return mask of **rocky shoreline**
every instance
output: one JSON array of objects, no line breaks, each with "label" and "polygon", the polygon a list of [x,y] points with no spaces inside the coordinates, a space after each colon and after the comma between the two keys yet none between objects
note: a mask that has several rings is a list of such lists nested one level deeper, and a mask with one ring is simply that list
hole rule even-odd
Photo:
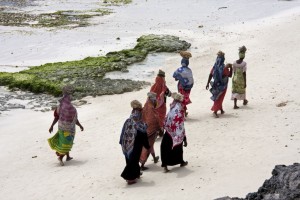
[{"label": "rocky shoreline", "polygon": [[253,193],[249,193],[245,198],[241,198],[233,197],[235,198],[226,197],[215,199],[216,200],[300,200],[300,163],[295,163],[292,165],[287,166],[283,165],[277,165],[272,172],[272,177],[264,182],[262,186],[258,190],[258,191]]},{"label": "rocky shoreline", "polygon": [[[79,100],[87,96],[96,96],[118,94],[142,89],[150,83],[143,81],[135,81],[127,79],[116,79],[104,78],[107,72],[120,71],[124,73],[128,73],[127,67],[132,64],[143,61],[149,53],[168,52],[178,52],[182,50],[187,50],[191,44],[174,36],[168,35],[155,35],[151,34],[142,36],[137,39],[137,45],[132,49],[127,49],[115,52],[106,53],[106,56],[94,57],[88,57],[82,60],[53,63],[48,63],[40,66],[32,67],[30,69],[22,71],[16,73],[0,72],[0,86],[4,86],[13,91],[21,90],[41,95],[33,97],[39,102],[53,102],[52,96],[57,97],[61,95],[61,89],[63,85],[69,84],[75,87],[74,98]],[[8,103],[11,98],[31,100],[32,95],[4,95],[0,100]],[[14,104],[10,105],[6,103],[1,103],[1,111],[22,107]],[[48,108],[52,104],[44,105]]]}]

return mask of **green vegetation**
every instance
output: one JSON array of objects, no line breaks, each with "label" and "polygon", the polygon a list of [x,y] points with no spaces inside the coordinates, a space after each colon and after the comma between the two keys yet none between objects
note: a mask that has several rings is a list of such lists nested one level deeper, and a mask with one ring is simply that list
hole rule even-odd
[{"label": "green vegetation", "polygon": [[128,4],[132,2],[132,0],[103,0],[103,3],[110,5],[115,5]]},{"label": "green vegetation", "polygon": [[139,89],[146,83],[144,82],[135,82],[128,80],[113,80],[103,79],[107,72],[126,70],[128,65],[138,62],[143,61],[150,52],[176,52],[180,50],[187,50],[191,45],[185,41],[179,40],[178,37],[166,35],[148,35],[144,36],[141,36],[137,41],[137,45],[132,49],[127,49],[115,52],[111,52],[105,55],[107,56],[93,57],[88,57],[82,60],[62,62],[53,63],[49,63],[16,73],[0,73],[0,85],[9,87],[10,89],[17,88],[30,91],[36,93],[48,93],[56,96],[60,95],[62,86],[66,84],[70,84],[74,86],[78,98],[89,95],[97,95],[121,93]]},{"label": "green vegetation", "polygon": [[92,10],[84,12],[82,11],[74,11],[70,10],[64,11],[59,11],[52,13],[45,13],[37,15],[33,14],[23,13],[12,13],[8,12],[0,11],[0,25],[7,26],[20,26],[43,27],[70,27],[68,26],[77,27],[88,26],[89,24],[88,19],[97,16],[109,15],[112,11],[108,9],[95,9],[97,10]]}]

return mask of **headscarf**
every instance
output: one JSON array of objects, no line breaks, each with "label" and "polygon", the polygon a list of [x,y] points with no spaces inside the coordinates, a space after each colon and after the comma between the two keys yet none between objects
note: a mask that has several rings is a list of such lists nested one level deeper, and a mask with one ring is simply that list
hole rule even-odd
[{"label": "headscarf", "polygon": [[244,46],[240,47],[239,48],[239,57],[240,59],[244,59],[245,58],[245,54],[247,50],[248,49]]},{"label": "headscarf", "polygon": [[161,126],[157,110],[155,109],[156,107],[155,103],[156,99],[154,100],[149,97],[144,105],[142,113],[142,119],[147,125],[148,126],[147,131],[148,136],[152,136],[151,135],[159,130],[160,130],[160,126]]},{"label": "headscarf", "polygon": [[189,64],[189,60],[185,58],[182,58],[181,63],[182,66],[175,71],[173,75],[173,78],[175,78],[175,80],[178,80],[180,85],[186,90],[192,89],[194,82],[192,71],[188,66]]},{"label": "headscarf", "polygon": [[155,84],[151,87],[150,91],[156,93],[157,95],[157,99],[156,97],[157,103],[156,109],[157,108],[161,107],[164,103],[164,101],[165,93],[167,89],[165,81],[163,77],[159,76],[157,76],[155,80]]},{"label": "headscarf", "polygon": [[71,100],[71,96],[68,94],[70,93],[64,93],[64,95],[60,101],[59,100],[60,104],[58,108],[57,107],[57,112],[59,116],[58,127],[61,130],[70,132],[73,136],[75,133],[75,126],[77,119],[77,112],[76,108],[72,105]]},{"label": "headscarf", "polygon": [[225,65],[224,64],[225,58],[224,56],[225,54],[219,50],[217,58],[212,70],[213,74],[213,79],[215,80],[211,82],[211,86],[210,92],[212,93],[212,97],[210,98],[214,101],[217,100],[222,93],[227,87],[228,78],[227,80],[223,79],[223,74]]},{"label": "headscarf", "polygon": [[137,131],[146,132],[147,126],[144,122],[141,121],[142,115],[142,110],[138,108],[139,109],[133,109],[131,114],[130,116],[125,122],[123,126],[120,138],[119,144],[121,144],[123,153],[124,154],[126,158],[130,159],[130,157],[134,147],[135,138],[137,134]]},{"label": "headscarf", "polygon": [[[182,103],[178,100],[174,99],[170,106],[170,110],[168,114],[167,115],[164,126],[164,128],[169,135],[171,136],[173,143],[172,148],[173,148],[178,145],[180,145],[183,141],[185,136],[184,119],[184,109]],[[172,94],[173,99],[176,95]],[[179,98],[182,99],[184,98]]]},{"label": "headscarf", "polygon": [[189,63],[189,59],[183,58],[182,57],[181,64],[183,67],[188,67]]}]

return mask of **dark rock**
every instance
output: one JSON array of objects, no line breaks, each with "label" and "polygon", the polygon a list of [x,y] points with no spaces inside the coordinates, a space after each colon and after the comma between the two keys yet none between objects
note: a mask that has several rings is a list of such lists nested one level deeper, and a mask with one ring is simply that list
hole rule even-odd
[{"label": "dark rock", "polygon": [[272,172],[272,177],[264,182],[262,186],[258,190],[258,191],[253,193],[249,193],[245,198],[234,198],[224,197],[215,200],[300,200],[300,163],[294,163],[293,165],[287,166],[283,165],[279,165],[275,166],[275,168]]}]

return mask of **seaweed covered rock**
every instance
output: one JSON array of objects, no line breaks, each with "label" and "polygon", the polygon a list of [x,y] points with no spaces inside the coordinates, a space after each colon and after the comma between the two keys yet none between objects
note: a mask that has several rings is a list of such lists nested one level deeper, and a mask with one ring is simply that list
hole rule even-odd
[{"label": "seaweed covered rock", "polygon": [[258,190],[257,192],[251,193],[248,194],[245,199],[224,197],[216,200],[300,200],[300,166],[299,162],[289,166],[282,165],[278,165],[274,167],[276,168],[272,171],[272,177],[264,182],[262,186]]},{"label": "seaweed covered rock", "polygon": [[62,62],[52,63],[48,63],[40,66],[32,67],[28,70],[23,71],[16,73],[0,73],[0,86],[7,86],[11,89],[16,88],[29,91],[36,93],[48,93],[58,97],[61,93],[61,88],[63,85],[70,84],[74,86],[75,90],[75,97],[79,98],[90,95],[95,96],[99,95],[116,94],[138,90],[149,83],[142,81],[137,81],[118,79],[104,79],[105,73],[113,71],[126,71],[128,66],[134,63],[143,61],[149,53],[156,52],[176,52],[182,50],[187,50],[191,44],[181,40],[177,37],[168,35],[145,35],[147,36],[142,36],[137,40],[138,44],[132,49],[127,49],[115,52],[106,53],[106,56],[94,57],[88,57],[82,60]]}]

